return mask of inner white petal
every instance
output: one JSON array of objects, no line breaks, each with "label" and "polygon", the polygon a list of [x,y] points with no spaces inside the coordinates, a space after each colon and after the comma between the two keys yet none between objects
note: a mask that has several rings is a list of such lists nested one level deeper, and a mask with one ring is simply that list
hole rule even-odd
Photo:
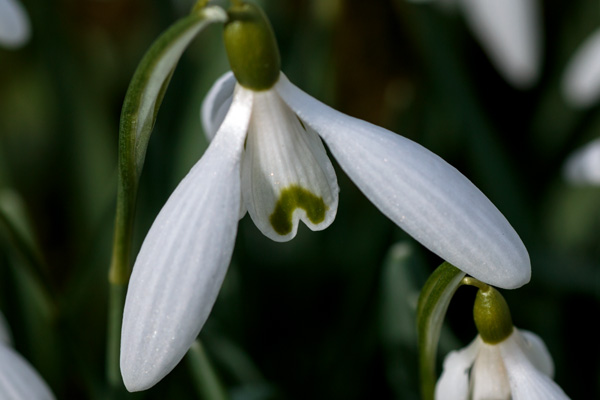
[{"label": "inner white petal", "polygon": [[500,351],[496,345],[490,345],[482,342],[471,373],[472,397],[473,400],[509,400],[511,396],[510,386],[507,374]]},{"label": "inner white petal", "polygon": [[276,241],[288,241],[296,235],[299,220],[302,220],[311,230],[321,230],[329,226],[335,217],[337,209],[339,188],[333,167],[317,134],[312,129],[308,130],[274,90],[255,93],[253,110],[247,139],[242,171],[242,191],[244,204],[257,227],[268,237]]}]

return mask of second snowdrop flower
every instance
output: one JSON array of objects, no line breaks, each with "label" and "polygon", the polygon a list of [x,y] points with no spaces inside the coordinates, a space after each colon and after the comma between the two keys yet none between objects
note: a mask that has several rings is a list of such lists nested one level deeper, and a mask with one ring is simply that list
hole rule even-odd
[{"label": "second snowdrop flower", "polygon": [[527,283],[530,277],[529,257],[519,237],[496,207],[466,178],[443,160],[420,145],[384,129],[337,112],[298,89],[280,71],[279,53],[270,25],[261,10],[252,5],[241,3],[230,8],[225,29],[225,40],[232,72],[221,78],[210,91],[202,108],[205,130],[212,140],[206,152],[174,191],[151,227],[136,260],[128,290],[124,313],[121,350],[121,369],[125,384],[130,391],[147,389],[165,376],[184,356],[208,317],[226,273],[233,251],[239,218],[247,211],[262,233],[278,242],[294,238],[300,220],[315,231],[331,225],[336,213],[339,191],[334,170],[322,142],[322,138],[342,168],[366,196],[388,217],[434,253],[481,280],[506,288],[515,288]]},{"label": "second snowdrop flower", "polygon": [[568,398],[562,390],[552,379],[554,372],[554,365],[551,357],[542,340],[537,335],[513,327],[508,306],[499,292],[488,286],[478,291],[474,309],[474,317],[479,334],[473,342],[464,349],[449,353],[445,360],[443,372],[436,386],[435,400],[485,400],[489,399],[536,400],[567,400]]}]

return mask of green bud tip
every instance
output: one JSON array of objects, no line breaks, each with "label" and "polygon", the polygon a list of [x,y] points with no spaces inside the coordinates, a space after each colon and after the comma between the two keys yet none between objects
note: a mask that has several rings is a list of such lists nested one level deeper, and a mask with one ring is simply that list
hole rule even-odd
[{"label": "green bud tip", "polygon": [[513,332],[513,326],[509,308],[504,298],[497,290],[490,286],[486,285],[486,287],[479,289],[476,298],[473,311],[475,324],[483,341],[489,344],[496,344],[505,340]]},{"label": "green bud tip", "polygon": [[230,65],[237,81],[246,88],[254,90],[268,90],[277,82],[280,72],[280,57],[275,37],[271,25],[263,11],[256,5],[248,3],[237,2],[227,10],[229,19],[225,26],[224,33],[224,39]]}]

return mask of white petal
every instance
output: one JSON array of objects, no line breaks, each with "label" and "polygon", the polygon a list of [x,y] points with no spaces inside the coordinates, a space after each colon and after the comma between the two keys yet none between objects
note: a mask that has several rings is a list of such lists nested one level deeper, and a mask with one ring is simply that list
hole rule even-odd
[{"label": "white petal", "polygon": [[305,129],[300,121],[274,90],[256,92],[246,146],[242,171],[242,190],[244,202],[249,213],[257,227],[268,237],[276,241],[288,241],[296,235],[299,220],[302,220],[311,230],[321,230],[329,226],[335,217],[337,209],[339,190],[334,170],[318,135],[310,129]]},{"label": "white petal", "polygon": [[523,330],[517,330],[515,329],[521,337],[516,337],[517,342],[521,349],[532,364],[539,370],[551,378],[554,376],[554,364],[550,354],[542,339],[537,335],[531,332]]},{"label": "white petal", "polygon": [[0,45],[9,48],[16,48],[25,44],[30,38],[31,32],[29,19],[25,10],[18,0],[0,0]]},{"label": "white petal", "polygon": [[435,392],[435,400],[469,400],[469,374],[482,342],[479,336],[462,350],[450,352],[445,358],[443,366],[443,371],[436,385]]},{"label": "white petal", "polygon": [[472,400],[510,400],[511,394],[509,382],[505,368],[499,349],[496,345],[487,344],[482,342],[471,373],[472,385]]},{"label": "white petal", "polygon": [[23,357],[7,346],[0,344],[0,399],[7,400],[39,400],[54,399],[53,395],[46,383],[34,369]]},{"label": "white petal", "polygon": [[512,400],[563,400],[568,398],[561,388],[545,374],[534,367],[525,354],[521,349],[517,336],[514,334],[497,345],[503,357],[511,388],[512,396]]},{"label": "white petal", "polygon": [[[235,75],[230,71],[221,76],[213,85],[203,101],[201,108],[201,120],[204,132],[208,140],[212,141],[217,131],[221,125],[231,105],[236,82]],[[240,202],[239,220],[245,216],[247,210],[243,202]]]},{"label": "white petal", "polygon": [[145,240],[135,263],[128,290],[124,313],[121,348],[121,369],[125,385],[129,391],[143,390],[152,386],[172,370],[189,349],[209,315],[222,283],[232,254],[237,228],[240,193],[240,168],[243,145],[252,106],[252,92],[239,88],[224,123],[204,155],[174,191],[154,222]]},{"label": "white petal", "polygon": [[462,0],[463,10],[466,20],[488,54],[494,64],[510,83],[518,87],[527,87],[534,83],[538,76],[538,71],[540,66],[541,32],[539,17],[539,8],[536,0]]},{"label": "white petal", "polygon": [[564,175],[567,181],[573,184],[580,185],[585,185],[587,184],[596,185],[600,184],[600,139],[596,139],[588,144],[572,153],[566,160],[563,170]]},{"label": "white petal", "polygon": [[222,123],[231,104],[236,81],[235,77],[231,70],[220,77],[213,85],[206,96],[201,107],[201,119],[204,132],[210,142],[213,139],[215,134]]},{"label": "white petal", "polygon": [[499,211],[470,181],[439,157],[418,144],[384,129],[340,113],[312,98],[290,83],[282,74],[276,87],[283,98],[299,117],[319,133],[343,169],[368,198],[389,218],[431,251],[475,278],[500,288],[517,288],[529,281],[531,272],[529,256],[518,235]]},{"label": "white petal", "polygon": [[562,88],[566,98],[573,106],[580,107],[584,107],[592,105],[600,96],[600,28],[589,37],[585,41],[578,49],[567,65],[562,84]]}]

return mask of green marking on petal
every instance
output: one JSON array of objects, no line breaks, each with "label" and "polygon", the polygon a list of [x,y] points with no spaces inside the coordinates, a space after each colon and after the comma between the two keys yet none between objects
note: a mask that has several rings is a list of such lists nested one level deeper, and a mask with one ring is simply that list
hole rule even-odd
[{"label": "green marking on petal", "polygon": [[291,232],[292,228],[292,215],[296,208],[301,208],[305,210],[307,216],[312,223],[317,224],[321,222],[325,219],[325,213],[329,208],[324,202],[322,197],[317,196],[308,190],[297,185],[293,185],[282,190],[274,210],[269,219],[272,226],[277,233],[283,236]]}]

